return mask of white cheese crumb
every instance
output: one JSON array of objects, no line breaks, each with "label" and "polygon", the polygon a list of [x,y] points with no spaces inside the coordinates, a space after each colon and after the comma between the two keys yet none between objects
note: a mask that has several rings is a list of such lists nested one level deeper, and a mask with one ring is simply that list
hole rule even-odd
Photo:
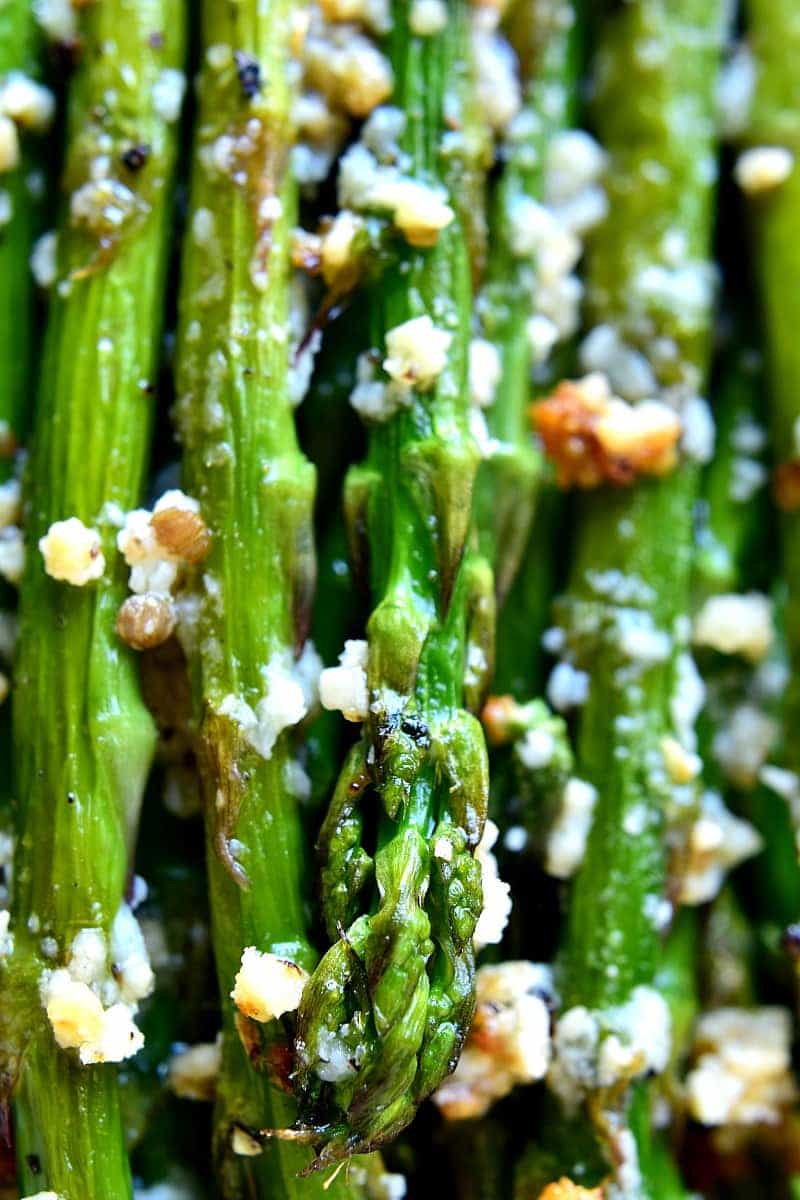
[{"label": "white cheese crumb", "polygon": [[686,1086],[689,1110],[695,1119],[709,1126],[732,1125],[777,1124],[797,1096],[791,1070],[792,1019],[789,1010],[777,1007],[763,1007],[750,1010],[728,1007],[702,1014],[696,1026],[694,1041],[696,1065],[687,1077]]},{"label": "white cheese crumb", "polygon": [[694,620],[693,629],[693,640],[695,644],[712,648],[724,654],[739,654],[752,663],[758,662],[765,657],[772,643],[774,635],[771,600],[761,593],[751,592],[746,594],[720,594],[708,598]]},{"label": "white cheese crumb", "polygon": [[582,705],[587,701],[589,693],[589,675],[566,662],[560,662],[553,668],[547,681],[546,690],[547,698],[553,708],[560,712]]},{"label": "white cheese crumb", "polygon": [[278,737],[285,729],[295,725],[306,715],[307,706],[302,685],[282,654],[276,653],[267,665],[261,671],[266,693],[256,702],[255,709],[242,698],[231,694],[226,695],[216,710],[221,715],[226,716],[239,725],[243,736],[250,746],[264,759],[269,759]]},{"label": "white cheese crumb", "polygon": [[50,90],[19,71],[12,71],[6,77],[0,88],[0,112],[11,118],[21,127],[39,132],[45,130],[52,121],[55,107],[54,97]]},{"label": "white cheese crumb", "polygon": [[524,737],[515,744],[515,752],[523,766],[533,771],[546,767],[551,761],[556,748],[555,738],[545,729],[538,728],[527,731]]},{"label": "white cheese crumb", "polygon": [[88,927],[79,930],[71,942],[68,964],[69,975],[73,980],[90,985],[101,980],[106,973],[108,952],[105,938],[101,930]]},{"label": "white cheese crumb", "polygon": [[51,1191],[42,1191],[37,1193],[28,1195],[20,1199],[22,1200],[64,1200],[62,1194]]},{"label": "white cheese crumb", "polygon": [[710,462],[714,453],[716,430],[712,411],[707,401],[700,396],[693,396],[686,401],[681,410],[682,430],[681,448],[688,457],[702,464]]},{"label": "white cheese crumb", "polygon": [[17,127],[10,117],[0,114],[0,173],[8,172],[18,167],[20,154]]},{"label": "white cheese crumb", "polygon": [[788,179],[794,168],[794,155],[788,148],[777,146],[761,146],[746,150],[738,158],[734,168],[734,176],[741,189],[750,196],[774,189]]},{"label": "white cheese crumb", "polygon": [[346,720],[355,722],[362,721],[366,718],[369,706],[367,679],[368,645],[364,640],[347,640],[343,651],[339,656],[339,666],[322,670],[319,680],[319,692],[322,705],[326,710],[341,710]]},{"label": "white cheese crumb", "polygon": [[558,812],[548,834],[546,846],[545,871],[550,875],[563,880],[574,874],[583,861],[597,797],[597,790],[590,784],[577,778],[571,778],[565,786]]},{"label": "white cheese crumb", "polygon": [[58,241],[56,232],[51,230],[40,236],[34,244],[29,262],[34,279],[38,286],[45,289],[51,287],[57,278],[57,249]]},{"label": "white cheese crumb", "polygon": [[476,83],[481,112],[491,128],[499,133],[506,131],[519,112],[521,105],[521,95],[517,69],[517,60],[508,42],[496,32],[476,26],[473,30],[472,45],[477,77]]},{"label": "white cheese crumb", "polygon": [[132,1004],[150,995],[154,989],[155,981],[143,935],[138,922],[130,906],[123,902],[116,913],[111,931],[110,948],[119,995],[123,1001]]},{"label": "white cheese crumb", "polygon": [[100,534],[96,529],[88,528],[78,517],[71,517],[65,520],[54,522],[38,543],[44,562],[44,569],[51,578],[79,587],[101,578],[105,569],[105,558],[102,551]]},{"label": "white cheese crumb", "polygon": [[498,826],[489,818],[485,824],[483,835],[475,853],[476,860],[480,864],[483,899],[483,907],[473,935],[473,945],[477,951],[487,945],[500,943],[511,912],[512,904],[510,893],[510,886],[499,877],[497,861],[492,851],[499,835]]},{"label": "white cheese crumb", "polygon": [[482,408],[490,407],[494,401],[497,387],[502,377],[502,361],[499,351],[493,343],[482,337],[471,338],[469,346],[469,392],[472,405]]},{"label": "white cheese crumb", "polygon": [[628,401],[637,401],[655,395],[657,391],[657,382],[651,366],[647,359],[641,352],[630,346],[622,339],[617,329],[609,323],[603,323],[594,327],[583,340],[579,348],[579,358],[581,366],[586,372],[600,372],[607,376],[612,390]]},{"label": "white cheese crumb", "polygon": [[142,1048],[144,1041],[143,1035],[134,1022],[131,1009],[127,1004],[118,1003],[103,1011],[100,1033],[95,1039],[82,1043],[79,1048],[80,1061],[84,1064],[120,1062],[134,1055]]},{"label": "white cheese crumb", "polygon": [[463,1054],[455,1071],[434,1094],[434,1100],[448,1121],[481,1117],[498,1100],[510,1093],[515,1086],[533,1082],[545,1076],[550,1061],[550,1019],[547,1001],[553,994],[552,974],[549,967],[524,961],[514,961],[481,967],[476,974],[476,1012]]},{"label": "white cheese crumb", "polygon": [[74,39],[77,33],[77,16],[71,0],[34,0],[33,9],[37,20],[49,38],[55,41],[68,43]]},{"label": "white cheese crumb", "polygon": [[57,1044],[64,1049],[77,1048],[82,1064],[101,1062],[118,1062],[135,1054],[143,1044],[143,1036],[133,1022],[130,1008],[119,1003],[104,1011],[100,998],[88,985],[73,979],[67,969],[45,972],[42,982],[42,998]]},{"label": "white cheese crumb", "polygon": [[763,845],[761,837],[752,824],[735,816],[727,809],[719,795],[712,791],[706,791],[701,798],[700,812],[689,833],[686,862],[679,883],[679,901],[686,905],[697,905],[707,902],[717,895],[728,871],[759,852]]},{"label": "white cheese crumb", "polygon": [[172,68],[168,68],[162,71],[152,88],[152,100],[156,113],[161,119],[169,124],[174,123],[179,117],[186,87],[186,77],[182,71]]},{"label": "white cheese crumb", "polygon": [[409,26],[413,35],[425,37],[435,35],[443,30],[447,24],[447,9],[443,0],[413,0],[409,16]]},{"label": "white cheese crumb", "polygon": [[174,1094],[182,1098],[202,1101],[214,1099],[221,1063],[221,1042],[219,1037],[214,1043],[200,1043],[182,1048],[172,1055],[169,1061],[168,1074],[169,1085]]},{"label": "white cheese crumb", "polygon": [[753,497],[768,481],[768,472],[764,464],[756,460],[740,455],[736,455],[731,462],[731,474],[729,488],[729,496],[735,503],[748,503]]},{"label": "white cheese crumb", "polygon": [[734,708],[727,720],[714,734],[712,745],[712,753],[728,780],[739,788],[750,788],[755,785],[758,775],[779,735],[778,723],[752,704],[743,703]]},{"label": "white cheese crumb", "polygon": [[660,993],[647,985],[635,988],[626,1004],[605,1010],[590,1010],[581,1005],[567,1010],[557,1022],[553,1046],[553,1062],[547,1081],[568,1109],[573,1109],[587,1093],[601,1087],[609,1087],[638,1078],[649,1072],[663,1070],[669,1059],[671,1040],[671,1021],[668,1007]]},{"label": "white cheese crumb", "polygon": [[428,314],[407,321],[389,330],[386,335],[387,356],[383,362],[383,366],[389,376],[398,383],[422,391],[430,388],[446,366],[448,350],[452,341],[452,334],[435,326]]},{"label": "white cheese crumb", "polygon": [[393,382],[389,383],[376,378],[376,360],[372,353],[366,352],[358,356],[356,371],[356,385],[350,395],[349,402],[365,421],[385,422],[402,408],[409,407],[413,400],[411,389]]},{"label": "white cheese crumb", "polygon": [[370,201],[376,207],[391,210],[393,222],[411,246],[430,247],[436,243],[439,233],[453,221],[455,214],[441,190],[411,179],[398,179],[377,183]]},{"label": "white cheese crumb", "polygon": [[259,952],[253,945],[244,949],[231,997],[241,1013],[260,1022],[266,1022],[297,1009],[309,974],[293,961],[267,952]]},{"label": "white cheese crumb", "polygon": [[509,239],[512,252],[517,258],[535,258],[537,275],[547,282],[567,275],[577,263],[581,253],[581,242],[571,233],[563,227],[554,214],[543,205],[528,197],[520,196],[514,199],[509,212]]},{"label": "white cheese crumb", "polygon": [[546,362],[553,348],[559,340],[560,334],[559,328],[554,321],[540,313],[535,313],[527,322],[526,330],[532,358],[533,365],[537,366]]},{"label": "white cheese crumb", "polygon": [[14,945],[14,935],[9,931],[10,917],[10,912],[7,908],[0,911],[0,958],[7,957],[13,953]]},{"label": "white cheese crumb", "polygon": [[678,740],[689,750],[695,750],[697,741],[694,725],[704,706],[706,697],[705,686],[692,656],[684,650],[677,657],[675,664],[675,687],[670,700],[670,714]]}]

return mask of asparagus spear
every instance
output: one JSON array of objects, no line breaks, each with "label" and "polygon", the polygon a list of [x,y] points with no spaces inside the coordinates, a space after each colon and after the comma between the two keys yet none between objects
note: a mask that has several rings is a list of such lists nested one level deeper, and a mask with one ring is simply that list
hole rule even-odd
[{"label": "asparagus spear", "polygon": [[[203,566],[198,635],[190,655],[199,728],[201,770],[204,778],[213,941],[223,1009],[223,1049],[215,1121],[214,1149],[223,1195],[321,1196],[322,1182],[296,1180],[309,1155],[288,1141],[274,1141],[261,1148],[250,1134],[264,1126],[289,1125],[294,1115],[284,1077],[273,1087],[267,1063],[280,1064],[285,1039],[280,1024],[272,1019],[262,1026],[238,1012],[230,997],[244,951],[251,946],[300,976],[314,965],[305,887],[309,868],[300,820],[298,774],[287,729],[307,708],[294,661],[304,642],[315,573],[311,527],[315,472],[298,448],[292,408],[292,364],[288,333],[291,274],[290,237],[296,214],[296,187],[288,169],[292,142],[290,73],[291,3],[223,5],[209,0],[202,7],[202,63],[188,234],[185,242],[179,325],[176,416],[183,447],[185,480],[211,533],[211,553]],[[332,1196],[351,1194],[343,1175],[329,1191]]]},{"label": "asparagus spear", "polygon": [[[383,385],[400,409],[371,425],[367,461],[349,473],[345,502],[354,543],[365,529],[372,590],[376,604],[368,625],[369,651],[366,680],[359,684],[357,664],[342,666],[352,695],[334,697],[336,679],[323,689],[323,699],[365,720],[364,733],[345,763],[321,836],[324,916],[333,943],[305,990],[298,1021],[298,1089],[301,1100],[301,1128],[318,1148],[315,1168],[385,1141],[407,1125],[417,1105],[455,1064],[473,1007],[473,933],[480,908],[480,872],[472,854],[482,834],[487,788],[486,753],[479,724],[463,705],[479,703],[486,666],[491,656],[492,579],[487,566],[465,547],[478,451],[469,433],[466,379],[470,291],[467,245],[460,223],[431,190],[424,205],[441,216],[431,249],[406,251],[399,268],[388,270],[370,301],[374,344],[393,383]],[[394,4],[390,54],[396,82],[395,101],[407,116],[400,146],[411,177],[429,188],[441,184],[444,128],[462,129],[455,102],[465,82],[465,8],[456,0],[448,6],[448,26],[426,35],[411,32],[409,7]],[[368,829],[373,819],[377,827],[376,846]]]},{"label": "asparagus spear", "polygon": [[[17,1084],[15,1115],[21,1192],[49,1189],[67,1197],[129,1196],[131,1190],[114,1067],[79,1063],[75,1050],[59,1048],[37,992],[49,969],[69,966],[75,935],[108,936],[122,900],[141,796],[153,749],[153,724],[141,700],[135,662],[114,632],[114,617],[124,591],[124,576],[114,556],[115,515],[138,498],[146,460],[149,409],[156,364],[165,260],[165,239],[181,92],[182,6],[175,0],[108,0],[81,13],[82,61],[70,89],[67,158],[59,228],[58,281],[47,330],[26,512],[28,554],[20,601],[21,634],[14,712],[18,845],[12,913],[13,954],[4,962],[4,1082]],[[81,1039],[81,1014],[61,1012],[60,1044],[88,1048]],[[124,1057],[129,1047],[100,1045],[88,1061]],[[71,561],[60,561],[53,523],[74,517],[60,546]],[[46,550],[48,575],[36,541],[51,531]],[[138,1043],[128,1015],[129,1042]]]},{"label": "asparagus spear", "polygon": [[[686,460],[665,479],[598,493],[579,506],[571,588],[559,611],[566,651],[576,666],[591,664],[587,701],[580,714],[577,754],[579,774],[597,787],[598,799],[584,862],[573,888],[561,965],[563,1010],[556,1039],[557,1072],[563,1070],[561,1094],[574,1104],[583,1094],[621,1185],[636,1174],[636,1145],[626,1127],[626,1084],[636,1067],[601,1089],[574,1077],[566,1043],[583,1010],[605,1030],[651,1000],[653,1024],[646,1034],[645,1062],[664,1065],[664,1047],[657,1047],[658,1011],[664,1018],[663,1001],[652,991],[659,955],[659,900],[665,888],[664,818],[674,787],[663,766],[661,739],[677,730],[670,711],[678,654],[688,615],[692,509],[697,487],[697,465]],[[682,401],[686,415],[705,377],[711,296],[708,273],[714,169],[712,109],[715,73],[724,21],[722,4],[639,0],[604,18],[596,62],[596,110],[600,139],[609,155],[610,216],[596,237],[589,260],[589,300],[596,329],[581,349],[586,364],[605,369],[615,387],[633,397],[656,393]]]},{"label": "asparagus spear", "polygon": [[44,180],[27,131],[41,134],[49,125],[53,114],[53,97],[41,84],[40,39],[30,0],[12,0],[0,9],[0,230],[0,313],[0,332],[0,471],[13,452],[25,433],[33,363],[32,354],[35,337],[33,315],[34,281],[29,262],[35,236],[39,227]]},{"label": "asparagus spear", "polygon": [[[520,253],[518,213],[530,201],[543,202],[546,158],[552,135],[566,127],[574,107],[574,93],[576,13],[572,3],[557,7],[534,0],[511,10],[511,33],[517,32],[517,46],[525,80],[525,99],[503,145],[503,171],[490,202],[492,234],[486,281],[476,301],[482,330],[498,354],[500,371],[486,422],[494,445],[479,473],[475,512],[482,535],[482,549],[494,566],[498,602],[502,603],[516,574],[530,530],[542,468],[541,453],[531,442],[527,413],[533,360],[531,322],[536,310],[537,289],[545,290],[552,279],[537,280],[534,259],[545,257],[547,246],[537,246],[532,254]],[[548,231],[552,243],[565,238],[565,230]],[[537,317],[549,329],[547,317]]]}]

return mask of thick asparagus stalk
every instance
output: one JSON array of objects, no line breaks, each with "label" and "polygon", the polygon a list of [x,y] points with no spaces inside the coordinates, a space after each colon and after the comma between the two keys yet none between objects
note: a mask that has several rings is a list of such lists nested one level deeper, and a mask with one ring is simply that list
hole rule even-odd
[{"label": "thick asparagus stalk", "polygon": [[297,1027],[302,1126],[319,1149],[315,1167],[378,1144],[399,1132],[457,1059],[473,1005],[473,934],[481,903],[480,871],[472,855],[482,833],[487,791],[486,753],[479,724],[463,705],[477,705],[491,652],[492,582],[488,567],[465,548],[478,450],[469,434],[466,378],[470,296],[469,265],[464,231],[435,189],[443,185],[441,151],[454,143],[444,129],[463,129],[455,103],[465,82],[465,10],[458,0],[448,5],[447,27],[413,33],[408,5],[394,4],[390,49],[396,84],[394,101],[406,115],[400,143],[403,167],[422,188],[419,221],[407,240],[432,248],[405,251],[400,267],[388,270],[371,302],[373,342],[391,382],[383,384],[381,410],[370,429],[367,462],[351,471],[345,493],[353,543],[359,544],[364,531],[375,607],[368,625],[369,649],[365,680],[356,663],[323,680],[323,700],[365,720],[364,736],[346,761],[321,835],[324,915],[333,944],[304,993]]},{"label": "thick asparagus stalk", "polygon": [[[291,4],[286,0],[266,6],[253,0],[235,7],[210,0],[202,6],[203,60],[180,309],[177,418],[183,448],[186,486],[198,501],[212,540],[200,587],[199,631],[191,658],[204,780],[213,937],[223,1010],[223,1050],[215,1123],[215,1154],[224,1195],[301,1196],[321,1194],[322,1182],[296,1179],[309,1154],[293,1144],[275,1141],[260,1149],[246,1131],[290,1124],[295,1114],[289,1098],[270,1079],[266,1061],[280,1061],[283,1029],[262,1010],[263,1026],[239,1012],[230,998],[244,950],[251,947],[296,975],[312,968],[316,957],[309,936],[306,886],[310,867],[299,812],[302,771],[298,774],[287,729],[301,718],[308,706],[294,662],[305,640],[314,573],[311,525],[315,475],[298,447],[294,425],[289,317],[291,272],[290,235],[296,216],[296,187],[288,169],[292,141],[290,72]],[[349,1193],[344,1175],[331,1188],[333,1196]]]},{"label": "thick asparagus stalk", "polygon": [[[687,637],[693,506],[699,473],[692,461],[684,461],[664,480],[596,494],[580,505],[570,591],[558,610],[565,651],[573,666],[591,670],[564,699],[580,701],[584,683],[589,692],[579,718],[578,773],[597,788],[598,798],[584,862],[573,888],[562,965],[563,1012],[557,1033],[555,1077],[568,1108],[585,1098],[621,1187],[636,1175],[636,1145],[626,1127],[625,1084],[642,1069],[642,1062],[609,1078],[608,1071],[573,1073],[568,1040],[583,1011],[604,1030],[639,1010],[648,1024],[644,1061],[651,1067],[664,1066],[666,1046],[658,1044],[658,1028],[668,1029],[663,1000],[653,989],[660,947],[661,901],[666,886],[665,815],[679,785],[668,774],[662,739],[682,733],[671,710],[681,645]],[[723,26],[723,4],[641,0],[605,17],[597,57],[597,120],[601,141],[609,155],[610,216],[596,237],[589,260],[589,298],[596,329],[581,349],[586,365],[605,370],[613,386],[633,399],[654,394],[680,402],[687,422],[705,375],[711,295],[708,274],[714,166],[712,106],[715,73]],[[637,53],[645,43],[653,53]]]},{"label": "thick asparagus stalk", "polygon": [[[3,1046],[5,1084],[16,1084],[16,1131],[22,1193],[48,1188],[66,1197],[127,1197],[131,1190],[113,1066],[92,1064],[125,1057],[139,1042],[126,1008],[125,1046],[107,1035],[107,1014],[85,1011],[101,1001],[85,985],[63,980],[68,971],[78,972],[74,939],[104,942],[97,987],[112,992],[108,940],[124,894],[141,796],[153,749],[153,724],[140,697],[136,664],[113,630],[115,614],[126,588],[114,547],[116,514],[135,503],[142,485],[159,333],[171,180],[181,93],[182,5],[175,0],[108,0],[82,12],[82,61],[70,89],[67,157],[59,231],[58,280],[48,324],[26,510],[28,556],[20,600],[21,636],[14,700],[14,723],[18,841],[12,914],[13,953],[4,962]],[[60,982],[59,994],[48,993],[48,979]],[[74,517],[66,529],[49,527]]]}]

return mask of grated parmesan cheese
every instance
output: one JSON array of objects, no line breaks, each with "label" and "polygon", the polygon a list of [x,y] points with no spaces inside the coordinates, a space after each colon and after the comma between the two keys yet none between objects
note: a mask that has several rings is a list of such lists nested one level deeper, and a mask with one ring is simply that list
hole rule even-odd
[{"label": "grated parmesan cheese", "polygon": [[231,996],[238,1010],[250,1018],[260,1022],[270,1021],[286,1013],[295,1011],[299,1005],[303,990],[309,974],[293,961],[267,952],[259,952],[253,945],[242,951],[240,968],[236,976]]},{"label": "grated parmesan cheese", "polygon": [[488,819],[485,824],[482,838],[476,849],[475,857],[481,868],[481,878],[483,898],[483,907],[473,935],[473,944],[476,950],[501,941],[512,907],[509,884],[500,879],[497,861],[492,849],[499,837],[499,829],[492,820]]},{"label": "grated parmesan cheese", "polygon": [[545,871],[554,878],[565,879],[571,877],[577,870],[583,861],[597,798],[597,790],[590,784],[577,778],[571,778],[565,786],[558,812],[547,836],[545,862]]},{"label": "grated parmesan cheese", "polygon": [[100,578],[105,570],[105,558],[102,551],[100,534],[97,530],[88,527],[76,516],[51,524],[46,534],[39,539],[38,545],[44,561],[45,572],[52,578],[79,587]]},{"label": "grated parmesan cheese", "polygon": [[724,654],[739,654],[754,664],[764,659],[773,641],[774,633],[771,599],[761,593],[751,592],[746,594],[722,594],[709,597],[695,618],[693,626],[693,640],[695,644],[712,648]]},{"label": "grated parmesan cheese", "polygon": [[322,705],[325,709],[341,711],[346,720],[356,722],[366,719],[369,707],[367,680],[368,644],[362,640],[348,640],[339,658],[339,667],[323,669],[319,678],[319,692]]},{"label": "grated parmesan cheese", "polygon": [[749,195],[754,195],[773,190],[788,179],[794,168],[794,155],[788,148],[777,146],[761,146],[746,150],[738,158],[734,168],[734,177],[743,191]]}]

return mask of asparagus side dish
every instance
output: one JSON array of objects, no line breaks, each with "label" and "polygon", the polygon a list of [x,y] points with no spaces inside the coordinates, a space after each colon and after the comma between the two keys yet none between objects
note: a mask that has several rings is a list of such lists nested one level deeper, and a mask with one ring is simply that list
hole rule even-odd
[{"label": "asparagus side dish", "polygon": [[783,0],[0,0],[0,1198],[7,1200],[724,1200],[800,1196],[800,1085],[794,1060],[800,990],[800,666],[797,288],[800,223],[800,9]]}]

